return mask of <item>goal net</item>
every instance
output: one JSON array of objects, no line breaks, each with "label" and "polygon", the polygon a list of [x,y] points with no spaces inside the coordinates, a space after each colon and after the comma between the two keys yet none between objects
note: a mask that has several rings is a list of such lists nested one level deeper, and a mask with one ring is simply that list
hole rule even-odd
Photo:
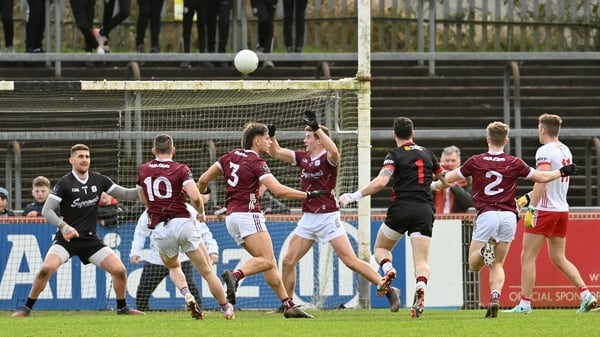
[{"label": "goal net", "polygon": [[[3,146],[0,155],[8,164],[4,180],[0,180],[12,192],[11,209],[20,210],[31,200],[31,180],[40,175],[48,177],[53,184],[71,169],[68,160],[70,146],[82,142],[91,148],[91,169],[107,175],[124,187],[135,186],[138,165],[151,159],[152,139],[161,132],[174,136],[176,151],[174,159],[187,164],[197,178],[220,156],[240,145],[243,125],[250,121],[276,124],[280,146],[292,149],[304,149],[303,111],[314,109],[321,124],[328,127],[341,153],[338,187],[344,192],[357,189],[358,169],[357,140],[358,108],[357,83],[353,78],[334,81],[131,81],[24,82],[0,91],[2,122],[0,126],[2,142],[13,146]],[[50,245],[55,229],[41,218],[13,218],[14,226],[1,226],[2,255],[9,258],[1,260],[0,308],[7,310],[23,305],[35,275]],[[329,246],[317,243],[298,265],[295,301],[318,308],[348,307],[357,305],[359,277],[347,268]],[[110,277],[94,266],[83,266],[75,257],[54,276],[36,304],[36,309],[54,309],[59,310],[115,308],[115,298]],[[99,221],[98,232],[108,245],[119,253],[128,270],[127,304],[135,308],[137,290],[144,263],[132,264],[129,258],[136,221],[143,209],[138,203],[120,202]],[[214,269],[219,276],[225,269],[235,269],[250,256],[231,239],[219,214],[224,204],[224,184],[222,178],[213,182],[211,199],[207,205],[208,225],[219,246],[219,260]],[[266,193],[262,201],[277,260],[280,264],[294,226],[300,216],[300,202],[276,198]],[[237,308],[275,309],[281,304],[261,275],[246,277],[239,285]],[[162,272],[156,275],[160,282],[150,298],[150,309],[183,309],[183,299],[170,280]],[[299,169],[266,156],[266,160],[276,178],[284,184],[297,189],[300,185]],[[205,283],[195,270],[195,280],[205,309],[217,307]],[[344,222],[353,246],[357,249],[356,219],[348,219]],[[150,250],[148,237],[141,258],[146,258]]]}]

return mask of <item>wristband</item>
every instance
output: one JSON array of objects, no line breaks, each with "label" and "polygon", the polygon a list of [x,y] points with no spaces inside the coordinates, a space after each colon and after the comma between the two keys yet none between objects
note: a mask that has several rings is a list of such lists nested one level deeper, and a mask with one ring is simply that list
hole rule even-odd
[{"label": "wristband", "polygon": [[350,193],[350,198],[352,201],[356,201],[360,200],[363,196],[361,192],[359,191],[357,191],[353,193]]}]

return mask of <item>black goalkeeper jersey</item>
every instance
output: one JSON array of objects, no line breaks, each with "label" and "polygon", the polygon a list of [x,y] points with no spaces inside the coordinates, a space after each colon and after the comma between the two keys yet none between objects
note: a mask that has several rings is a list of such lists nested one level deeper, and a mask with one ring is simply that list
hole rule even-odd
[{"label": "black goalkeeper jersey", "polygon": [[402,145],[389,151],[384,160],[383,167],[387,167],[393,170],[392,183],[393,181],[393,192],[391,197],[391,201],[402,200],[412,200],[433,203],[433,198],[430,189],[434,173],[439,173],[443,171],[437,159],[431,150],[411,142]]},{"label": "black goalkeeper jersey", "polygon": [[83,181],[77,177],[71,172],[62,177],[54,187],[49,197],[59,201],[60,203],[60,212],[66,222],[78,231],[82,239],[88,236],[94,236],[96,232],[96,228],[98,221],[97,208],[102,192],[110,192],[114,187],[114,182],[109,178],[97,172],[89,171],[87,180]]}]

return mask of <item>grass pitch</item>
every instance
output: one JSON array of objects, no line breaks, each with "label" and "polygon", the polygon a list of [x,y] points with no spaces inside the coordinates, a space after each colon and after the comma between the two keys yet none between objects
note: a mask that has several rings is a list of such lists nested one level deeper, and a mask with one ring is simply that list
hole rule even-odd
[{"label": "grass pitch", "polygon": [[202,321],[192,320],[186,311],[150,312],[143,316],[117,316],[115,312],[75,311],[34,311],[30,318],[10,318],[10,312],[0,312],[0,336],[29,337],[55,336],[60,337],[90,336],[107,337],[129,336],[136,337],[203,336],[242,336],[246,337],[291,336],[434,336],[556,336],[600,336],[600,313],[577,314],[574,309],[548,310],[535,309],[532,314],[512,314],[500,312],[497,319],[484,319],[485,310],[426,310],[420,319],[411,319],[408,309],[403,309],[395,314],[383,309],[327,311],[311,311],[316,319],[286,319],[280,314],[267,313],[263,311],[236,311],[236,319],[227,322],[217,311],[205,312],[206,319]]}]

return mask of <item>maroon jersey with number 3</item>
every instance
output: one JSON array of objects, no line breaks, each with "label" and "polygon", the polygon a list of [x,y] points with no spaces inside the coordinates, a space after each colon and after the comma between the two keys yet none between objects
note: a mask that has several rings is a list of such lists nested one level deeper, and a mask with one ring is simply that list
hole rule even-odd
[{"label": "maroon jersey with number 3", "polygon": [[227,215],[236,212],[261,212],[259,201],[259,192],[260,182],[263,178],[272,174],[266,162],[255,152],[251,150],[236,149],[220,157],[216,163],[223,173],[225,179],[226,189],[226,201]]},{"label": "maroon jersey with number 3", "polygon": [[[326,190],[335,191],[338,172],[338,168],[330,163],[327,158],[327,152],[325,151],[318,155],[313,157],[306,151],[299,150],[294,152],[295,163],[301,170],[301,188],[303,191]],[[338,211],[338,206],[334,194],[330,194],[322,195],[315,199],[304,199],[302,206],[302,211],[312,213],[328,213]]]},{"label": "maroon jersey with number 3", "polygon": [[186,198],[186,193],[183,187],[188,181],[194,181],[191,171],[187,165],[170,160],[160,161],[156,159],[142,164],[138,172],[137,188],[142,189],[147,200],[147,207],[150,223],[154,225],[166,219],[177,218],[187,218],[192,217],[185,206]]},{"label": "maroon jersey with number 3", "polygon": [[472,191],[474,206],[478,214],[488,211],[510,211],[518,214],[517,208],[515,200],[517,184],[520,177],[527,179],[533,175],[533,169],[529,166],[521,159],[505,153],[499,153],[495,154],[487,153],[483,153],[469,158],[459,169],[459,175],[465,177],[472,176]]}]

